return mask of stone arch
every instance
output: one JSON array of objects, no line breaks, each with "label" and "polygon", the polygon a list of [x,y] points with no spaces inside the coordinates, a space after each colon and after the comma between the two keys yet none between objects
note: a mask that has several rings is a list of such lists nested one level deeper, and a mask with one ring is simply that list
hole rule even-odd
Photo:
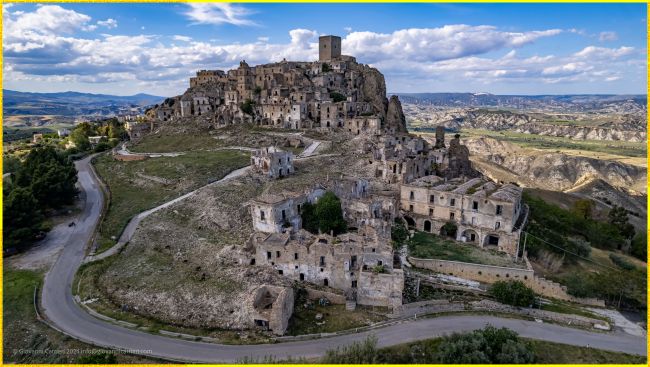
[{"label": "stone arch", "polygon": [[500,236],[497,234],[491,233],[489,233],[484,237],[483,242],[483,247],[498,247],[500,243]]},{"label": "stone arch", "polygon": [[414,219],[408,216],[404,216],[405,221],[407,222],[407,226],[410,228],[414,228],[416,227],[416,223]]},{"label": "stone arch", "polygon": [[480,238],[477,232],[472,229],[466,229],[462,232],[462,236],[465,237],[465,242],[472,243],[478,243]]}]

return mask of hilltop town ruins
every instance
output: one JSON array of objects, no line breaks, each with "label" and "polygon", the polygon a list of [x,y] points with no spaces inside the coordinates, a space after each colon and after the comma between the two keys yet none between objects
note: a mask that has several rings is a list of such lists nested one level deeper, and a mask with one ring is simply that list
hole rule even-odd
[{"label": "hilltop town ruins", "polygon": [[[252,226],[249,240],[239,248],[237,256],[242,266],[270,269],[280,276],[305,285],[313,294],[340,299],[349,311],[359,305],[381,306],[395,310],[403,304],[406,259],[394,248],[390,233],[397,220],[416,230],[450,236],[456,240],[503,253],[514,259],[522,255],[519,246],[522,229],[527,219],[527,208],[522,202],[522,189],[514,184],[493,182],[479,174],[470,164],[468,150],[457,135],[447,140],[443,127],[439,127],[433,140],[408,133],[400,101],[394,96],[387,99],[384,76],[372,67],[358,63],[354,57],[341,54],[341,38],[334,36],[324,36],[319,38],[319,60],[311,62],[283,61],[251,67],[243,60],[235,70],[202,70],[190,79],[190,86],[184,94],[171,98],[147,112],[147,122],[129,122],[127,128],[135,140],[158,125],[172,122],[179,123],[199,119],[214,128],[246,124],[288,130],[313,130],[339,134],[355,141],[354,156],[347,159],[363,160],[369,174],[329,176],[306,188],[286,189],[266,192],[247,203]],[[266,284],[257,288],[250,304],[247,326],[266,328],[279,335],[285,333],[294,305],[295,294],[289,285]],[[345,233],[311,233],[303,227],[302,210],[305,205],[316,203],[328,191],[340,198],[343,215],[349,230]],[[251,156],[252,173],[266,180],[280,180],[303,174],[295,163],[298,158],[277,146],[258,146]],[[563,290],[549,283],[548,289],[561,298]],[[543,293],[547,283],[536,288]]]}]

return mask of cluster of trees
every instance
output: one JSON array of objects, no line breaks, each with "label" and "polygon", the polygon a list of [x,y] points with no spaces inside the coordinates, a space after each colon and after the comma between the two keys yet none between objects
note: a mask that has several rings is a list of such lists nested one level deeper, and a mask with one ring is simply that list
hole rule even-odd
[{"label": "cluster of trees", "polygon": [[50,146],[32,150],[12,174],[11,183],[3,186],[3,209],[5,230],[2,234],[6,249],[22,250],[31,245],[36,236],[43,231],[44,211],[57,208],[72,203],[77,192],[75,185],[77,178],[77,172],[71,161],[64,155]]},{"label": "cluster of trees", "polygon": [[[564,255],[565,250],[586,257],[590,254],[591,246],[608,250],[623,248],[634,234],[632,226],[631,233],[628,225],[621,224],[622,219],[615,213],[616,223],[609,221],[599,221],[592,218],[592,206],[591,201],[577,201],[572,210],[566,210],[554,205],[547,203],[543,200],[532,196],[524,191],[524,200],[530,207],[529,223],[526,231],[533,235],[528,237],[526,247],[530,255],[535,256],[538,250],[543,248]],[[566,261],[575,261],[575,257],[566,257]],[[545,241],[559,247],[549,246]],[[627,216],[625,216],[624,222],[627,223]],[[581,237],[584,241],[579,240]]]},{"label": "cluster of trees", "polygon": [[251,99],[246,99],[244,102],[240,103],[240,108],[244,113],[250,115],[251,117],[254,113],[255,101],[249,100]]},{"label": "cluster of trees", "polygon": [[307,203],[303,205],[301,215],[303,228],[312,233],[330,233],[333,231],[334,235],[347,232],[347,224],[344,218],[339,198],[333,192],[327,191],[315,204]]},{"label": "cluster of trees", "polygon": [[70,141],[74,143],[78,152],[83,152],[91,150],[91,145],[88,138],[91,136],[106,136],[94,149],[95,152],[98,152],[110,149],[116,145],[121,140],[128,139],[128,134],[123,125],[116,118],[112,118],[92,123],[84,122],[77,125],[75,127],[71,132],[69,137]]},{"label": "cluster of trees", "polygon": [[347,97],[344,95],[338,92],[331,92],[329,95],[335,103],[338,102],[343,102],[347,100]]},{"label": "cluster of trees", "polygon": [[498,329],[489,325],[482,329],[470,333],[456,334],[439,339],[427,340],[400,346],[381,349],[377,348],[377,338],[373,335],[361,342],[357,342],[345,347],[327,351],[321,363],[328,364],[376,364],[380,363],[401,364],[519,364],[535,363],[536,357],[532,345],[520,339],[517,333],[505,328]]},{"label": "cluster of trees", "polygon": [[393,243],[393,247],[396,249],[400,247],[405,243],[409,236],[409,232],[403,221],[396,219],[393,226],[391,230],[391,239]]},{"label": "cluster of trees", "polygon": [[489,292],[497,301],[506,304],[519,307],[527,307],[533,304],[535,300],[535,294],[533,290],[525,285],[522,281],[497,281],[490,287]]}]

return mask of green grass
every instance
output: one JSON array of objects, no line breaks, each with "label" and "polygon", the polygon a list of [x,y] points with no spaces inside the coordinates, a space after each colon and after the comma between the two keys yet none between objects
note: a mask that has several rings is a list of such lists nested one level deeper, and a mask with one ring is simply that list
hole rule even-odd
[{"label": "green grass", "polygon": [[[645,364],[646,357],[596,349],[522,338],[529,343],[536,357],[535,364]],[[436,354],[443,338],[435,338],[378,349],[377,353],[378,363],[404,364],[421,363],[419,364],[439,363]]]},{"label": "green grass", "polygon": [[165,153],[172,152],[185,152],[218,148],[223,146],[219,140],[209,135],[199,134],[148,134],[135,145],[129,148],[133,152]]},{"label": "green grass", "polygon": [[[335,305],[321,306],[315,303],[313,308],[304,308],[302,304],[296,304],[286,334],[289,335],[300,335],[341,331],[366,326],[370,324],[386,320],[386,316],[381,315],[386,313],[386,309],[377,307],[375,312],[372,307],[359,306],[353,311],[345,311],[345,305]],[[315,318],[318,313],[323,314],[323,319],[318,322]]]},{"label": "green grass", "polygon": [[597,349],[574,346],[569,345],[536,340],[529,340],[537,358],[536,363],[543,364],[548,364],[552,363],[559,364],[645,364],[647,359],[645,357],[623,353],[614,352]]},{"label": "green grass", "polygon": [[[6,265],[3,270],[3,352],[4,363],[34,364],[51,363],[63,364],[70,363],[77,363],[80,357],[87,354],[79,351],[99,348],[77,341],[50,328],[36,318],[33,299],[35,287],[43,282],[43,273],[35,271],[13,269]],[[123,354],[117,354],[117,363],[159,363],[161,361]],[[46,350],[69,350],[71,353],[37,353]],[[37,351],[32,353],[27,351]]]},{"label": "green grass", "polygon": [[95,163],[96,170],[108,187],[111,194],[111,201],[105,216],[100,224],[98,241],[100,245],[97,252],[101,252],[111,247],[116,242],[113,238],[117,239],[128,222],[135,214],[154,207],[213,181],[220,179],[233,170],[248,165],[250,155],[244,152],[228,150],[210,152],[190,152],[182,156],[152,158],[141,161],[124,162],[114,160],[110,155],[105,155],[98,158]]},{"label": "green grass", "polygon": [[489,137],[516,144],[523,147],[552,150],[568,150],[587,151],[604,153],[632,157],[645,157],[647,153],[647,148],[644,142],[613,141],[597,140],[575,140],[570,138],[538,135],[529,134],[510,131],[494,131],[479,129],[463,129],[460,134],[466,134],[473,137]]},{"label": "green grass", "polygon": [[601,320],[609,322],[608,318],[594,313],[577,306],[569,304],[562,302],[556,301],[552,303],[542,305],[542,310],[550,311],[560,313],[577,315]]},{"label": "green grass", "polygon": [[481,264],[488,265],[510,267],[521,267],[524,265],[515,263],[507,256],[499,253],[494,250],[485,250],[472,245],[443,238],[439,236],[423,232],[416,232],[413,238],[408,241],[409,251],[409,255],[417,258],[428,259],[437,259]]}]

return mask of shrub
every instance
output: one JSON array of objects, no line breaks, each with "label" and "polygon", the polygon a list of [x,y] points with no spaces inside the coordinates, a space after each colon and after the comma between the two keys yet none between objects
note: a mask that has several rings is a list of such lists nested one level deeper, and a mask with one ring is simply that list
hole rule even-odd
[{"label": "shrub", "polygon": [[99,354],[88,355],[79,357],[77,361],[78,364],[116,364],[117,360],[116,356],[112,353],[97,353]]},{"label": "shrub", "polygon": [[498,329],[492,326],[488,325],[484,329],[465,334],[454,334],[444,338],[438,349],[438,358],[440,363],[447,364],[468,364],[473,363],[496,364],[523,364],[535,362],[535,357],[531,345],[524,341],[519,340],[518,335],[514,332],[506,328]]},{"label": "shrub", "polygon": [[643,261],[647,261],[647,231],[642,231],[635,236],[632,241],[631,248],[631,255]]},{"label": "shrub", "polygon": [[458,228],[456,224],[453,222],[446,222],[441,228],[441,235],[445,236],[454,237],[455,237]]},{"label": "shrub", "polygon": [[372,364],[377,363],[378,350],[377,349],[377,336],[371,335],[361,342],[355,342],[348,346],[341,348],[337,348],[334,350],[327,350],[322,362],[324,364]]},{"label": "shrub", "polygon": [[252,116],[254,112],[254,108],[255,102],[249,99],[247,99],[247,100],[241,103],[240,104],[240,108],[244,113]]},{"label": "shrub", "polygon": [[515,280],[517,281],[499,281],[493,284],[489,290],[489,294],[493,296],[499,302],[519,307],[526,307],[531,305],[535,299],[535,294],[532,289],[528,287],[521,281]]},{"label": "shrub", "polygon": [[322,66],[322,72],[327,72],[331,71],[331,67],[327,63],[323,63]]},{"label": "shrub", "polygon": [[343,102],[347,100],[347,97],[344,95],[340,93],[336,92],[331,92],[329,95],[335,103],[338,102]]},{"label": "shrub", "polygon": [[394,242],[398,246],[404,243],[407,239],[409,234],[407,229],[401,220],[396,220],[391,230],[391,238]]},{"label": "shrub", "polygon": [[624,270],[633,270],[637,268],[631,263],[626,260],[621,256],[611,253],[609,256],[610,260],[616,265],[620,268]]}]

